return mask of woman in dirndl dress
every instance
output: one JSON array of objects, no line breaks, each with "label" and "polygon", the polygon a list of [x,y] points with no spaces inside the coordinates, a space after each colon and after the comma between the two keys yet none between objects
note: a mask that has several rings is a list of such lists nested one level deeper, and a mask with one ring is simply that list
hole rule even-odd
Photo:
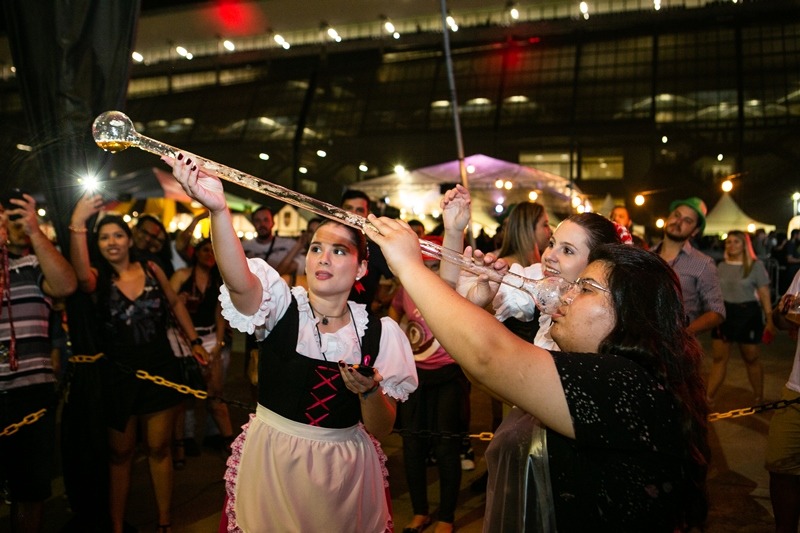
[{"label": "woman in dirndl dress", "polygon": [[385,457],[377,440],[391,432],[395,419],[397,401],[403,401],[418,387],[414,362],[406,336],[393,320],[370,317],[364,305],[347,300],[351,288],[366,271],[366,242],[361,232],[335,222],[322,223],[311,239],[306,259],[307,289],[288,286],[271,266],[259,259],[246,259],[232,224],[220,181],[199,171],[189,155],[181,154],[174,160],[167,160],[183,189],[209,209],[213,244],[224,283],[221,294],[223,315],[235,329],[256,335],[260,340],[258,410],[233,444],[226,474],[227,497],[223,517],[223,531],[334,531],[379,532],[392,530]]}]

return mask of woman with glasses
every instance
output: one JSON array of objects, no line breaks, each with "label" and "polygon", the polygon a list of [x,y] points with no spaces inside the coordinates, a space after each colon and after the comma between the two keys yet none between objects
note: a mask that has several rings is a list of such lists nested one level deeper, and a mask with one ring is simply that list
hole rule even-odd
[{"label": "woman with glasses", "polygon": [[[544,426],[533,416],[504,399],[512,407],[505,415],[486,451],[487,468],[486,479],[486,506],[483,531],[520,531],[533,530],[534,524],[550,524],[554,522],[552,505],[537,496],[532,484],[536,477],[544,477],[547,451],[547,440]],[[510,262],[510,271],[532,279],[557,276],[573,282],[587,265],[590,252],[599,245],[619,243],[629,235],[617,225],[603,217],[593,213],[572,215],[562,222],[553,233],[548,233],[548,244],[543,250],[542,261],[524,266]],[[473,277],[461,280],[457,289],[478,305],[493,309],[498,320],[508,327],[509,323],[517,325],[510,331],[542,348],[553,350],[560,349],[550,336],[551,315],[539,313],[533,299],[526,293],[502,285],[497,293]],[[457,187],[445,195],[442,207],[448,247],[460,249],[461,243],[451,241],[449,236],[463,231],[467,218],[462,213],[470,201],[468,190]],[[529,338],[518,334],[527,325],[532,325],[535,334]]]},{"label": "woman with glasses", "polygon": [[[534,346],[518,338],[484,310],[463,299],[422,264],[417,239],[403,221],[370,217],[378,232],[368,230],[369,237],[381,245],[388,262],[418,306],[437,339],[474,379],[543,423],[548,443],[540,475],[533,476],[532,491],[554,511],[551,523],[526,524],[522,531],[685,531],[703,524],[707,513],[705,482],[709,452],[706,437],[706,408],[703,386],[698,370],[702,350],[684,326],[680,286],[670,267],[656,255],[631,246],[603,245],[592,248],[585,267],[553,316],[549,334],[562,352]],[[576,251],[573,242],[555,236],[551,247],[571,255]],[[501,271],[505,266],[494,264],[494,256],[474,256]],[[547,262],[551,274],[565,274],[565,268]]]}]

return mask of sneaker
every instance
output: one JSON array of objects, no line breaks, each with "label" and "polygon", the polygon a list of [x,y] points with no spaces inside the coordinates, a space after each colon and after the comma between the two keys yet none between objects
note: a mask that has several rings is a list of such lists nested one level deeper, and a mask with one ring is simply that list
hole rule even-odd
[{"label": "sneaker", "polygon": [[460,454],[461,464],[461,469],[464,471],[470,471],[474,470],[476,466],[474,460],[474,452],[471,447],[464,453]]}]

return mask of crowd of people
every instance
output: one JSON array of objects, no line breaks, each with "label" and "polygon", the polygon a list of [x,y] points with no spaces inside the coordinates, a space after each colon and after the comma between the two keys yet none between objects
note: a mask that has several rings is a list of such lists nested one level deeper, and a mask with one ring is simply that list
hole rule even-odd
[{"label": "crowd of people", "polygon": [[[147,458],[160,533],[172,532],[173,473],[191,461],[200,427],[227,458],[221,531],[389,531],[446,533],[454,530],[469,419],[470,389],[485,391],[496,401],[496,434],[488,448],[484,531],[585,531],[687,531],[704,526],[708,511],[706,479],[710,458],[706,419],[724,379],[732,346],[738,345],[753,391],[743,404],[765,401],[759,345],[783,329],[796,329],[800,273],[772,300],[777,288],[765,261],[785,251],[788,274],[800,263],[800,231],[781,243],[760,234],[730,231],[719,263],[693,245],[703,234],[707,208],[697,197],[673,201],[659,242],[646,242],[634,229],[624,205],[604,214],[586,213],[568,216],[553,229],[543,205],[527,201],[511,209],[499,238],[483,250],[464,246],[471,201],[469,190],[459,185],[443,194],[441,236],[428,236],[423,224],[372,215],[367,195],[347,190],[340,207],[370,220],[365,233],[329,220],[315,220],[297,240],[276,235],[272,210],[261,206],[250,215],[257,235],[243,242],[235,232],[221,182],[199,170],[190,153],[164,159],[184,191],[205,208],[173,242],[158,217],[144,214],[133,225],[105,211],[102,196],[88,193],[79,199],[71,217],[68,253],[61,254],[39,228],[34,197],[23,193],[3,200],[0,215],[0,290],[0,430],[40,414],[13,434],[0,434],[0,475],[11,503],[14,531],[39,531],[55,458],[57,358],[53,356],[53,324],[62,325],[53,300],[87,296],[97,349],[90,358],[95,367],[107,466],[107,495],[85,524],[87,531],[131,532],[125,519],[133,459],[141,447]],[[793,430],[800,416],[796,404],[773,417],[766,460],[778,530],[795,531],[800,517],[800,469]],[[257,409],[242,429],[234,428],[222,394],[230,362],[232,330],[246,334],[245,360]],[[414,515],[408,524],[393,523],[386,457],[379,442],[394,430],[402,435],[404,470]],[[534,295],[496,280],[510,273],[533,280],[562,279],[557,305],[546,309]],[[419,239],[431,239],[466,255],[495,275],[473,273],[420,254]],[[199,367],[207,405],[162,383],[187,384],[186,366]],[[436,463],[440,485],[438,512],[428,502],[427,464]],[[784,399],[800,396],[800,342]],[[702,350],[697,335],[711,335],[710,370],[704,380]],[[211,236],[193,243],[194,226],[208,216]]]}]

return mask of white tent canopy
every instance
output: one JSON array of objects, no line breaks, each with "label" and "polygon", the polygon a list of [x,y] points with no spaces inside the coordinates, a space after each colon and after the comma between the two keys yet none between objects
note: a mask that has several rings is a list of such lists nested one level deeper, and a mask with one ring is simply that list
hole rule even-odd
[{"label": "white tent canopy", "polygon": [[767,232],[774,231],[776,226],[756,221],[745,214],[728,193],[724,193],[719,201],[709,212],[706,218],[706,226],[704,232],[707,235],[717,235],[726,233],[731,230],[739,230],[749,232],[754,232],[757,228],[762,228]]},{"label": "white tent canopy", "polygon": [[[543,204],[551,215],[551,223],[555,214],[570,212],[572,198],[578,196],[587,207],[591,207],[578,189],[565,178],[533,168],[477,154],[465,158],[469,187],[473,200],[473,222],[493,231],[497,223],[492,217],[498,204],[506,206],[528,200],[530,192],[535,191],[538,195],[537,201]],[[440,211],[441,187],[461,182],[459,162],[455,160],[440,164],[409,171],[404,174],[395,173],[357,183],[352,187],[364,192],[374,199],[386,201],[392,206],[400,209],[405,218],[419,218],[425,223],[428,215],[437,216]],[[498,179],[502,181],[503,187],[497,188]]]},{"label": "white tent canopy", "polygon": [[792,230],[796,229],[800,229],[800,215],[796,216],[794,216],[789,222],[787,229],[787,235],[790,235]]}]

